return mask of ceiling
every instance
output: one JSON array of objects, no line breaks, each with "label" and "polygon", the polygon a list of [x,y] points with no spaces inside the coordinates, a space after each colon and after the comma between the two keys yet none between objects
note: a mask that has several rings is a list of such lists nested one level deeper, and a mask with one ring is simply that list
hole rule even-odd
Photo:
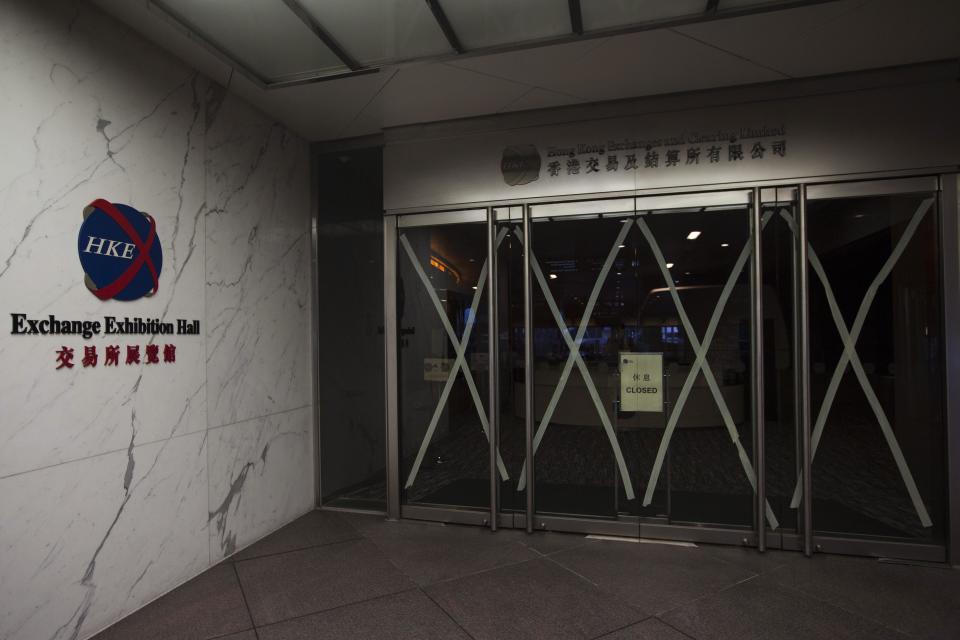
[{"label": "ceiling", "polygon": [[[822,75],[960,57],[960,2],[955,0],[832,0],[782,8],[783,0],[511,0],[231,0],[238,11],[216,11],[223,3],[205,0],[94,0],[98,5],[311,141],[328,140],[375,134],[388,127],[507,112]],[[579,17],[569,10],[574,5],[581,7]]]}]

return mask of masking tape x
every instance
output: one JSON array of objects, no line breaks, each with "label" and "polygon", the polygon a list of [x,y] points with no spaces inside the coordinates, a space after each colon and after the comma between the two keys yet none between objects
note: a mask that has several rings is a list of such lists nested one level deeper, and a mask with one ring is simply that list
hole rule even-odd
[{"label": "masking tape x", "polygon": [[[575,337],[571,338],[570,333],[559,310],[538,262],[532,252],[529,262],[556,323],[569,349],[569,353],[563,370],[535,434],[533,448],[535,454],[553,415],[560,397],[567,383],[574,364],[578,367],[612,448],[628,500],[635,499],[634,490],[616,434],[597,391],[591,375],[580,353],[580,347],[592,315],[593,310],[608,274],[632,224],[630,219],[625,220],[599,273],[585,307]],[[526,482],[525,461],[521,470],[518,490],[524,490]],[[524,242],[522,232],[517,228],[514,233]]]},{"label": "masking tape x", "polygon": [[[929,198],[921,202],[887,260],[867,289],[854,320],[852,327],[848,330],[823,267],[812,246],[808,242],[808,257],[810,265],[822,284],[831,314],[844,346],[844,351],[835,368],[819,410],[811,438],[811,459],[815,455],[842,378],[848,364],[853,368],[855,375],[878,422],[920,521],[924,527],[932,527],[932,522],[886,415],[865,372],[856,349],[856,344],[868,313],[879,287],[892,271],[925,215],[933,205],[933,199]],[[802,474],[799,474],[790,507],[795,509],[799,506],[802,490]],[[795,234],[795,220],[782,210],[781,215]]]},{"label": "masking tape x", "polygon": [[[694,363],[686,378],[669,417],[657,454],[644,497],[643,505],[647,507],[651,503],[670,442],[678,421],[698,374],[702,372],[719,410],[730,437],[736,449],[745,474],[754,492],[756,492],[756,476],[748,455],[740,441],[736,426],[706,358],[716,330],[730,296],[751,252],[749,242],[745,245],[737,259],[717,302],[701,344],[688,317],[662,253],[651,230],[643,218],[638,218],[637,224],[648,243],[668,287],[688,339],[696,355]],[[765,506],[766,517],[772,529],[777,529],[779,524],[768,501]],[[765,212],[760,225],[765,226],[773,214]]]},{"label": "masking tape x", "polygon": [[[455,348],[456,358],[445,383],[408,477],[405,488],[411,487],[415,481],[421,465],[457,375],[462,370],[485,434],[490,439],[490,426],[471,372],[466,363],[466,351],[476,320],[478,307],[487,279],[487,259],[483,262],[462,338],[458,340],[455,332],[439,299],[406,236],[402,233],[400,241],[418,276],[425,288],[439,316],[450,341]],[[503,480],[510,479],[499,452],[497,456],[497,467]],[[496,238],[497,248],[507,233],[506,229],[501,229]]]}]

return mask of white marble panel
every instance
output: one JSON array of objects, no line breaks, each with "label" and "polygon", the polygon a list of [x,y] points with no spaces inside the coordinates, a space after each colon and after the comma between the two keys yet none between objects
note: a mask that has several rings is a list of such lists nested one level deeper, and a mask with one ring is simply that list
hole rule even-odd
[{"label": "white marble panel", "polygon": [[211,558],[214,562],[255,541],[312,508],[314,504],[314,479],[312,409],[307,407],[210,430],[208,443],[210,496],[209,530]]},{"label": "white marble panel", "polygon": [[201,432],[31,472],[0,480],[0,608],[0,637],[13,640],[85,638],[203,570],[210,562],[207,542],[206,435]]},{"label": "white marble panel", "polygon": [[[0,205],[4,223],[0,238],[0,316],[7,327],[0,335],[0,416],[0,477],[111,451],[124,450],[133,437],[138,442],[156,441],[205,428],[203,336],[175,338],[178,351],[176,365],[55,370],[55,350],[64,345],[74,348],[78,364],[86,345],[96,346],[101,355],[107,344],[146,344],[146,338],[130,336],[123,339],[21,336],[10,336],[10,312],[42,318],[51,313],[62,319],[102,320],[103,315],[203,319],[204,187],[203,100],[207,82],[87,3],[65,2],[5,3],[0,7],[0,121],[16,125],[4,127],[4,153],[0,155]],[[155,216],[164,255],[158,295],[132,302],[100,301],[85,288],[76,246],[83,208],[97,197],[134,206]]]},{"label": "white marble panel", "polygon": [[214,427],[307,405],[310,401],[309,380],[309,145],[234,97],[212,84],[207,109],[207,160],[206,266],[207,392],[208,424]]}]

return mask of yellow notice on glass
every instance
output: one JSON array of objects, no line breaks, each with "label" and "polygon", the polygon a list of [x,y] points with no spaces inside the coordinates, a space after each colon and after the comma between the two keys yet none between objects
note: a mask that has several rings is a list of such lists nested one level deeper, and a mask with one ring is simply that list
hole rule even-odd
[{"label": "yellow notice on glass", "polygon": [[444,358],[424,358],[424,381],[445,382],[447,379],[455,361],[454,359]]},{"label": "yellow notice on glass", "polygon": [[662,353],[641,353],[619,352],[621,411],[634,412],[663,412],[663,360]]}]

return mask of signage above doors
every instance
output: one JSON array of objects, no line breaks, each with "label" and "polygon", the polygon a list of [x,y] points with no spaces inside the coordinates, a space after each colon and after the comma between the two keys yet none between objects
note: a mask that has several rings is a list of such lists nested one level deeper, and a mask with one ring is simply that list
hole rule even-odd
[{"label": "signage above doors", "polygon": [[769,183],[814,182],[859,175],[940,170],[960,165],[960,128],[949,126],[960,107],[960,87],[952,77],[919,82],[850,88],[852,82],[831,84],[828,90],[816,90],[816,84],[805,85],[803,91],[771,87],[763,93],[755,89],[741,102],[728,90],[722,103],[694,95],[673,99],[670,110],[655,102],[636,102],[634,115],[624,115],[625,107],[598,105],[578,111],[580,119],[595,113],[595,118],[558,122],[556,114],[520,114],[438,127],[436,133],[422,127],[388,137],[384,152],[384,205],[388,214],[586,195]]}]

